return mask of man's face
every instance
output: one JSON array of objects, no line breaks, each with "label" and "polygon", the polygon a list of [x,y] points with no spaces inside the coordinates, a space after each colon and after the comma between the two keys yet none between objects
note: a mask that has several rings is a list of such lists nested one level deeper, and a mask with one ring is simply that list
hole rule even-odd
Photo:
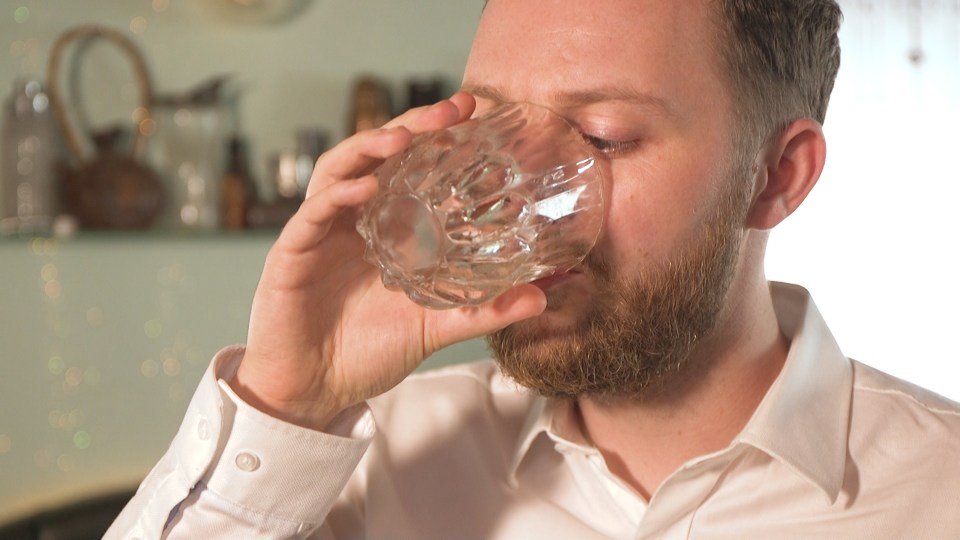
[{"label": "man's face", "polygon": [[544,0],[540,1],[492,0],[483,15],[465,73],[464,88],[478,96],[480,112],[499,101],[526,101],[545,106],[569,119],[602,154],[609,202],[603,234],[586,263],[574,271],[538,282],[548,296],[547,312],[497,334],[490,340],[506,372],[525,384],[549,394],[609,396],[639,393],[679,370],[698,341],[713,328],[736,264],[745,206],[750,194],[744,164],[734,162],[732,101],[720,75],[721,63],[707,1],[665,2],[661,0]]}]

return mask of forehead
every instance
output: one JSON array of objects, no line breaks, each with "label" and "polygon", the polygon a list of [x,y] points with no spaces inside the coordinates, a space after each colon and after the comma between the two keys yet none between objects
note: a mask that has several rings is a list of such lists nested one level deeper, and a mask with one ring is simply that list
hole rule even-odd
[{"label": "forehead", "polygon": [[720,91],[718,74],[719,55],[716,45],[717,26],[713,23],[711,0],[490,0],[481,19],[465,73],[465,85],[496,87],[510,100],[545,101],[561,89],[573,91],[588,90],[597,87],[628,89],[673,100],[682,100]]}]

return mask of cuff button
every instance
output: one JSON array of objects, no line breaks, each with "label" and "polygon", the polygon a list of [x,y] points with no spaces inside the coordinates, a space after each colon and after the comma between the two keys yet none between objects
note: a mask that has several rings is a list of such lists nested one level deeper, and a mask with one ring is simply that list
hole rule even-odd
[{"label": "cuff button", "polygon": [[260,459],[255,454],[248,452],[241,452],[237,454],[235,461],[236,466],[241,470],[247,472],[251,472],[257,470],[260,465]]}]

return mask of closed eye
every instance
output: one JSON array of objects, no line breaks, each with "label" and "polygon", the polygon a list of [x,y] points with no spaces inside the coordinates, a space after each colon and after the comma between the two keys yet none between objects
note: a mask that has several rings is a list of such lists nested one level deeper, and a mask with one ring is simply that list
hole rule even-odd
[{"label": "closed eye", "polygon": [[639,147],[641,141],[639,139],[627,141],[610,140],[594,136],[580,132],[585,142],[586,142],[605,155],[612,157],[617,157],[630,152]]}]

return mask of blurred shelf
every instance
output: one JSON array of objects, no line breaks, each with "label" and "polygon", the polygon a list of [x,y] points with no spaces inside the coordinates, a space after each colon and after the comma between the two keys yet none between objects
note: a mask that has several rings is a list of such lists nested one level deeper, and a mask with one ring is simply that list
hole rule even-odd
[{"label": "blurred shelf", "polygon": [[225,230],[167,230],[161,229],[139,230],[87,230],[68,235],[40,234],[16,234],[0,235],[0,244],[16,244],[51,241],[64,244],[93,242],[98,243],[109,242],[150,241],[226,241],[233,242],[274,240],[278,235],[281,229],[252,229],[239,231]]}]

